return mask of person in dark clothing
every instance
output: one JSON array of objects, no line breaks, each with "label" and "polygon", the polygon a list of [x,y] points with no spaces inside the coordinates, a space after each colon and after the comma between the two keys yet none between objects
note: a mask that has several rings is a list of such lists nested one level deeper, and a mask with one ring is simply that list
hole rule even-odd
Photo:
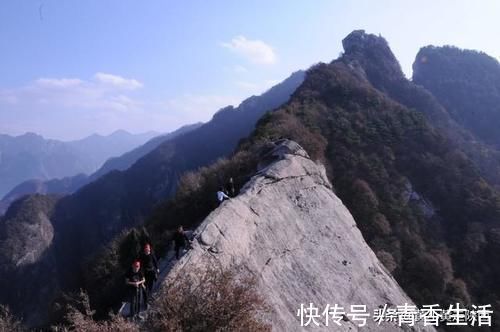
[{"label": "person in dark clothing", "polygon": [[175,252],[176,258],[178,261],[179,257],[181,248],[185,249],[187,248],[189,244],[189,240],[182,226],[179,226],[173,237]]},{"label": "person in dark clothing", "polygon": [[145,280],[144,275],[141,269],[141,262],[137,260],[132,263],[131,269],[127,272],[126,277],[126,284],[128,289],[130,305],[130,317],[135,317],[139,313],[140,309],[140,301],[141,293],[143,292]]},{"label": "person in dark clothing", "polygon": [[147,307],[147,301],[152,292],[154,282],[156,281],[159,273],[158,263],[156,258],[154,254],[151,249],[151,245],[147,243],[144,247],[144,250],[140,257],[141,266],[144,272],[145,278],[145,284],[146,290],[144,298],[144,303]]},{"label": "person in dark clothing", "polygon": [[230,177],[229,181],[226,187],[228,188],[226,194],[231,195],[229,196],[234,197],[236,191],[235,190],[234,181],[232,177]]}]

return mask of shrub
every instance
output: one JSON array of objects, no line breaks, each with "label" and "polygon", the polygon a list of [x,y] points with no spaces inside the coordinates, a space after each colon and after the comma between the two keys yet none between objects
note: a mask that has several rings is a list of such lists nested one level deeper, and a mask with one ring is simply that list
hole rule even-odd
[{"label": "shrub", "polygon": [[258,293],[256,289],[256,279],[238,268],[223,270],[211,267],[207,269],[198,268],[188,275],[168,281],[160,291],[154,302],[145,327],[149,331],[270,331],[270,327],[259,315],[263,314],[268,307]]},{"label": "shrub", "polygon": [[0,305],[0,331],[3,332],[18,332],[25,331],[25,329],[19,320],[16,319],[10,312],[10,311],[7,306]]},{"label": "shrub", "polygon": [[95,312],[91,309],[88,295],[83,291],[81,291],[73,297],[68,305],[65,320],[66,321],[64,325],[51,328],[55,331],[95,332],[112,332],[116,331],[131,332],[139,332],[139,327],[135,324],[126,320],[122,316],[112,315],[109,320],[99,322],[94,320],[93,316]]},{"label": "shrub", "polygon": [[398,267],[396,261],[395,261],[393,256],[388,252],[383,250],[379,250],[376,254],[378,258],[381,262],[387,269],[391,274]]}]

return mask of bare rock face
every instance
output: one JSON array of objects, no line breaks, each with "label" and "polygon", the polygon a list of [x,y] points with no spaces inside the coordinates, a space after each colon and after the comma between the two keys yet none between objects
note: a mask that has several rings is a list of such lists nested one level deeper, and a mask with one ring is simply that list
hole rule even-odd
[{"label": "bare rock face", "polygon": [[55,233],[51,219],[58,197],[52,196],[33,195],[25,197],[13,204],[9,211],[0,221],[0,277],[0,303],[8,304],[13,311],[23,318],[23,323],[31,326],[47,319],[48,310],[46,305],[59,290],[57,271],[52,250],[51,249]]},{"label": "bare rock face", "polygon": [[51,245],[54,235],[53,226],[50,219],[55,200],[51,197],[40,197],[29,196],[24,199],[21,209],[15,217],[5,216],[0,225],[0,262],[2,262],[2,266],[21,267],[35,263]]},{"label": "bare rock face", "polygon": [[[225,202],[210,214],[197,229],[193,248],[173,268],[166,278],[176,278],[200,267],[219,264],[227,268],[236,265],[242,265],[258,277],[259,290],[272,309],[268,318],[275,331],[329,330],[342,331],[398,331],[402,330],[429,331],[435,330],[418,322],[414,327],[385,322],[379,324],[373,320],[373,310],[385,305],[392,308],[412,302],[366,244],[350,213],[333,191],[322,165],[316,164],[299,145],[292,141],[284,140],[275,143],[276,147],[261,163],[262,168],[245,186],[237,197]],[[310,303],[319,308],[320,315],[327,304],[343,306],[347,315],[338,327],[331,320],[326,328],[324,315],[316,319],[320,326],[303,327],[297,314],[303,303],[306,308]],[[364,327],[350,317],[351,305],[366,305],[369,316]]]}]

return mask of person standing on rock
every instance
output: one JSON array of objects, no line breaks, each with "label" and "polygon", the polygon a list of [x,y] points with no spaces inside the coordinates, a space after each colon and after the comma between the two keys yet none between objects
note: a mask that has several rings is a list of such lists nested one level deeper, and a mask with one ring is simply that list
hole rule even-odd
[{"label": "person standing on rock", "polygon": [[183,228],[183,226],[179,226],[173,237],[175,253],[177,261],[179,259],[180,253],[181,248],[185,250],[188,246],[190,241],[189,240]]},{"label": "person standing on rock", "polygon": [[126,275],[126,282],[128,290],[129,295],[130,307],[130,317],[134,318],[135,316],[139,314],[140,308],[140,300],[141,294],[144,290],[144,286],[145,280],[144,275],[141,269],[141,264],[139,260],[135,260]]},{"label": "person standing on rock", "polygon": [[146,292],[145,291],[144,303],[147,308],[148,297],[151,295],[154,283],[157,279],[159,272],[158,263],[156,258],[154,254],[151,249],[151,245],[147,242],[144,247],[144,250],[140,257],[141,265],[144,271]]},{"label": "person standing on rock", "polygon": [[230,197],[224,192],[224,188],[222,186],[217,193],[217,199],[219,203],[219,205],[223,203],[222,202],[226,199],[229,199]]},{"label": "person standing on rock", "polygon": [[236,196],[235,195],[235,189],[233,177],[230,177],[227,185],[228,191],[228,195],[230,195],[232,197]]}]

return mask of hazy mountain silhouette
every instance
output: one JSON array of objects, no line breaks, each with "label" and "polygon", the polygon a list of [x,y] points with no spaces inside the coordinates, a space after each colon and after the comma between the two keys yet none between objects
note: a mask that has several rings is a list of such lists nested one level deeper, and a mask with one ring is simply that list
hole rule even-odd
[{"label": "hazy mountain silhouette", "polygon": [[158,134],[153,132],[141,134],[131,134],[124,131],[119,131],[107,136],[93,135],[80,140],[65,142],[56,140],[46,139],[39,135],[30,132],[20,136],[0,135],[0,198],[17,185],[27,180],[47,180],[72,176],[82,173],[89,174],[97,170],[110,157],[117,156],[138,146]]},{"label": "hazy mountain silhouette", "polygon": [[[83,186],[105,174],[113,170],[125,170],[143,156],[151,151],[166,140],[176,137],[201,126],[201,122],[196,124],[187,125],[167,134],[154,137],[142,145],[117,157],[113,157],[109,159],[96,171],[89,176],[85,174],[80,174],[73,176],[60,179],[53,179],[45,181],[37,179],[25,181],[15,187],[6,194],[0,202],[0,215],[4,214],[10,204],[24,195],[37,193],[44,194],[71,194]],[[82,144],[88,149],[91,145],[88,141],[95,140],[100,140],[97,136]],[[122,133],[115,135],[120,136],[127,135]]]}]

